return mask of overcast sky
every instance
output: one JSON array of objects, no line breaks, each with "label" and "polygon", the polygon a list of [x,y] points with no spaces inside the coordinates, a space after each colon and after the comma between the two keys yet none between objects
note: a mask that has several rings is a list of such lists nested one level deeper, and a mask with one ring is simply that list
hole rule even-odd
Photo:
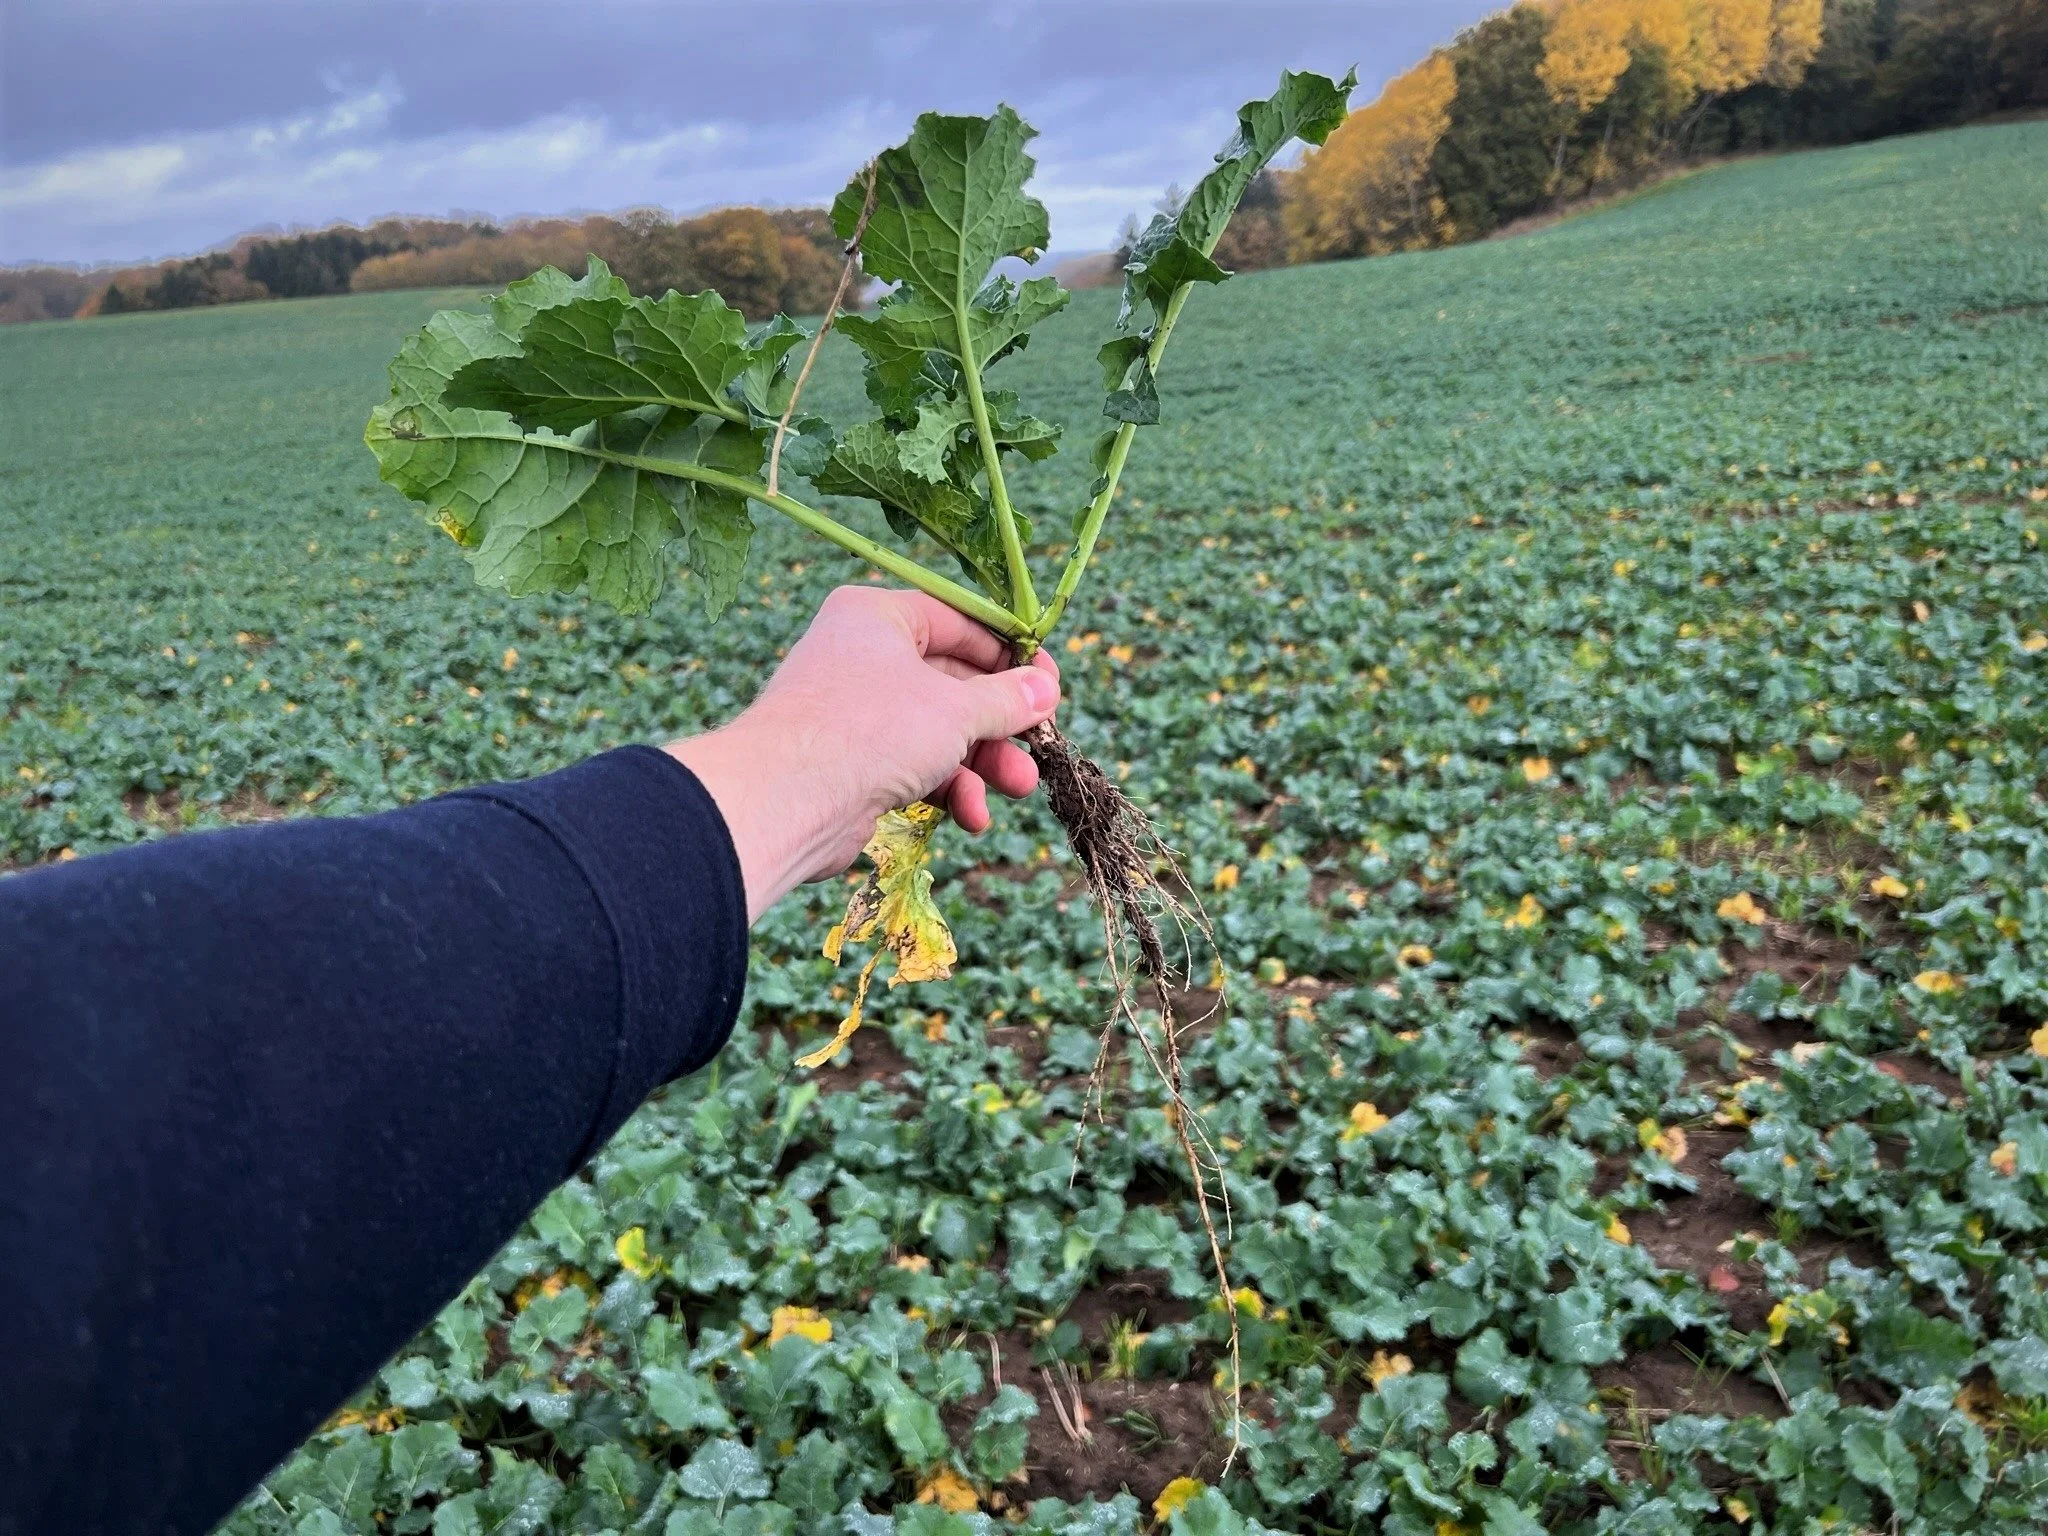
[{"label": "overcast sky", "polygon": [[253,229],[457,211],[507,217],[656,205],[683,212],[739,202],[803,203],[827,200],[869,153],[900,138],[921,109],[983,112],[1007,100],[1041,129],[1035,190],[1051,209],[1054,250],[1104,248],[1125,213],[1146,207],[1166,183],[1196,178],[1229,132],[1237,104],[1270,89],[1282,67],[1360,71],[1362,104],[1381,83],[1496,5],[1480,0],[924,0],[727,0],[562,0],[0,0],[0,263],[136,261],[196,252]]}]

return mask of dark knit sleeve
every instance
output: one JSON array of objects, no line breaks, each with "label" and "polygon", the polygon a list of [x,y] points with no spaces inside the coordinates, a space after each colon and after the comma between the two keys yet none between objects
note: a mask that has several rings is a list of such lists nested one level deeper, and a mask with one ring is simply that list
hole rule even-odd
[{"label": "dark knit sleeve", "polygon": [[654,1087],[711,1059],[732,1029],[746,972],[746,905],[739,866],[719,810],[689,771],[654,748],[624,748],[536,780],[478,788],[363,820],[308,820],[177,838],[0,880],[0,1250],[8,1280],[6,1390],[0,1392],[0,1536],[204,1531],[456,1293],[539,1202],[609,1137]]}]

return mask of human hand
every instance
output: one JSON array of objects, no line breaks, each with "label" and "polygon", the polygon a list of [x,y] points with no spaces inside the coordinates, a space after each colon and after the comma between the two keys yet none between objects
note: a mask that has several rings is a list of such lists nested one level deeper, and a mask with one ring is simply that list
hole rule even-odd
[{"label": "human hand", "polygon": [[751,922],[795,885],[839,873],[853,863],[883,812],[923,799],[941,806],[970,834],[989,826],[988,789],[1018,799],[1035,790],[1039,773],[1029,754],[1008,739],[1051,717],[1059,699],[1058,668],[1043,651],[1026,667],[1013,667],[1007,643],[949,607],[921,593],[861,587],[835,589],[752,705],[724,728],[669,744],[666,750],[696,774],[723,813],[741,862]]}]

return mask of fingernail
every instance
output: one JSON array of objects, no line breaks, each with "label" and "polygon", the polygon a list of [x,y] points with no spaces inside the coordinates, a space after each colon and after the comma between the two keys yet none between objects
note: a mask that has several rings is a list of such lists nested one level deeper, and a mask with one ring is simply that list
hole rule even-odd
[{"label": "fingernail", "polygon": [[1044,672],[1034,668],[1019,669],[1019,674],[1023,680],[1023,691],[1031,708],[1037,711],[1048,711],[1056,704],[1059,692],[1057,683]]}]

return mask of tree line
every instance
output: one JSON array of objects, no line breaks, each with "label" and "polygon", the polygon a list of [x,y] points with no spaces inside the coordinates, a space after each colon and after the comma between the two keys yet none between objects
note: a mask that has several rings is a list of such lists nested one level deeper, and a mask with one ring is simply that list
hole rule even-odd
[{"label": "tree line", "polygon": [[548,263],[580,271],[589,253],[603,258],[639,295],[715,288],[752,319],[823,311],[845,260],[825,210],[742,207],[681,219],[648,207],[615,216],[525,221],[510,225],[425,219],[387,219],[363,228],[344,226],[282,237],[246,237],[227,250],[108,273],[90,274],[52,267],[0,270],[0,322],[117,314],[269,299],[314,297],[346,292],[442,286],[501,286]]},{"label": "tree line", "polygon": [[1513,221],[1586,196],[1627,188],[1670,165],[1709,156],[1850,141],[1959,123],[1992,114],[2048,107],[2048,0],[1524,0],[1483,20],[1397,78],[1292,171],[1272,173],[1231,230],[1217,260],[1240,269],[1425,248],[1485,237]]}]

